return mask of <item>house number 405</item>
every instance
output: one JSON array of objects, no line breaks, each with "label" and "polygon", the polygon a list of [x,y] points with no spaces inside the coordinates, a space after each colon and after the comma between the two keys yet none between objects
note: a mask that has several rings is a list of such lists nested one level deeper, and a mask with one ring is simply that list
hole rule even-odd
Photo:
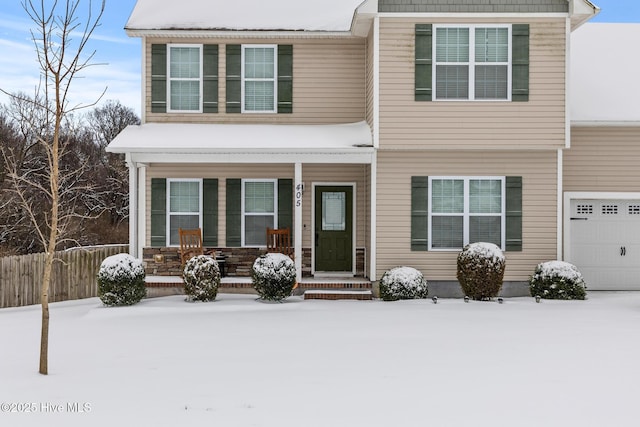
[{"label": "house number 405", "polygon": [[296,185],[295,202],[295,206],[297,207],[301,207],[302,205],[303,188],[303,184],[298,184]]}]

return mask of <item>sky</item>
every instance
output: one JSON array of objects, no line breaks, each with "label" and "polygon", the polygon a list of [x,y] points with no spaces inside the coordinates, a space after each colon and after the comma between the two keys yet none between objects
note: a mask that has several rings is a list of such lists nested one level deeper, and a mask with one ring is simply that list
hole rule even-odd
[{"label": "sky", "polygon": [[[92,63],[101,64],[90,68],[72,84],[72,103],[90,104],[97,100],[106,88],[106,92],[101,101],[116,100],[140,113],[141,51],[141,39],[128,37],[123,29],[135,4],[135,0],[106,0],[106,8],[99,28],[94,32],[87,54],[95,50],[95,55]],[[34,26],[22,7],[22,0],[1,0],[0,5],[0,88],[10,93],[23,92],[32,95],[38,82],[39,72],[30,31]],[[592,22],[631,22],[640,23],[640,0],[591,0],[603,10]],[[85,15],[91,2],[95,8],[99,6],[99,0],[80,0],[79,13]],[[0,103],[7,103],[7,97],[0,93]],[[51,4],[53,0],[46,0],[46,4]]]}]

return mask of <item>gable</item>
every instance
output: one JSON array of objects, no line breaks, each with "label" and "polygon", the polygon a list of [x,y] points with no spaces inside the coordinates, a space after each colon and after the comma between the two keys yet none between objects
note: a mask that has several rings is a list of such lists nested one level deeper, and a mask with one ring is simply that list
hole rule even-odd
[{"label": "gable", "polygon": [[407,13],[524,13],[565,13],[569,12],[569,6],[567,0],[546,0],[542,1],[522,0],[493,0],[489,2],[486,0],[466,0],[462,1],[440,0],[379,0],[378,12]]}]

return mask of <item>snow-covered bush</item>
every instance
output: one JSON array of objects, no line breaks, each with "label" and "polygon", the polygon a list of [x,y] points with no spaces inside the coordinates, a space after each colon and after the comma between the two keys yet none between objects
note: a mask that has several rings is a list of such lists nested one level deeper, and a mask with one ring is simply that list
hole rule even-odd
[{"label": "snow-covered bush", "polygon": [[477,300],[483,300],[490,299],[498,295],[502,286],[505,267],[505,257],[499,247],[491,243],[479,242],[466,245],[458,256],[457,261],[457,278],[465,295]]},{"label": "snow-covered bush", "polygon": [[530,290],[531,296],[539,296],[546,299],[576,300],[584,300],[586,296],[586,285],[582,276],[577,267],[572,264],[561,261],[550,261],[538,264],[533,275],[530,279]]},{"label": "snow-covered bush", "polygon": [[413,299],[426,298],[428,294],[428,285],[427,280],[423,277],[422,273],[414,268],[408,267],[397,267],[385,272],[380,281],[380,298],[386,301],[393,301],[405,299]]},{"label": "snow-covered bush", "polygon": [[219,266],[216,260],[210,256],[202,255],[198,255],[189,259],[185,264],[183,271],[184,293],[193,301],[212,301],[216,298],[221,278]]},{"label": "snow-covered bush", "polygon": [[145,277],[145,272],[141,261],[128,254],[121,253],[106,258],[101,265],[97,276],[98,288],[98,295],[102,302],[107,306],[113,306],[132,305],[137,303],[146,296]]},{"label": "snow-covered bush", "polygon": [[296,282],[296,271],[294,263],[290,257],[280,253],[268,253],[257,258],[252,267],[251,275],[254,287],[263,300],[280,301],[290,295]]}]

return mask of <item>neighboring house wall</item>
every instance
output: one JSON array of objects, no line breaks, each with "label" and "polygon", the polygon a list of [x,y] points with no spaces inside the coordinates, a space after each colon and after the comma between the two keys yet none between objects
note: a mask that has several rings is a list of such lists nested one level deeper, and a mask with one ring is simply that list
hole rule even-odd
[{"label": "neighboring house wall", "polygon": [[[172,164],[154,166],[147,168],[146,193],[146,206],[151,207],[151,178],[218,178],[218,246],[222,247],[227,246],[226,239],[226,178],[232,178],[281,179],[285,178],[294,179],[294,165],[288,164],[200,164],[194,165]],[[364,238],[367,234],[367,219],[369,215],[368,205],[370,196],[368,190],[369,167],[365,165],[320,165],[311,164],[303,166],[303,180],[305,187],[303,198],[303,247],[311,247],[312,231],[312,201],[313,193],[312,184],[318,182],[326,182],[355,183],[356,207],[356,238],[355,245],[359,248],[368,246],[368,241]],[[151,230],[150,209],[146,209],[145,246],[151,246]]]},{"label": "neighboring house wall", "polygon": [[557,217],[557,151],[459,151],[455,152],[437,151],[379,151],[377,183],[377,275],[378,279],[386,270],[399,265],[407,265],[420,269],[428,280],[456,280],[456,260],[459,250],[441,251],[411,251],[411,176],[522,176],[522,252],[506,252],[507,260],[505,281],[526,281],[539,262],[556,259],[557,245],[556,237]]},{"label": "neighboring house wall", "polygon": [[564,151],[564,191],[577,192],[640,192],[640,127],[606,126],[608,127],[572,127],[571,138],[571,148]]},{"label": "neighboring house wall", "polygon": [[[145,79],[146,105],[146,122],[218,123],[323,123],[327,124],[357,122],[365,119],[365,38],[348,38],[304,39],[188,39],[147,38],[145,52],[147,64],[151,64],[151,44],[175,43],[180,44],[218,44],[218,113],[151,113],[151,65],[147,66]],[[293,45],[293,114],[260,113],[227,114],[225,110],[226,70],[226,46],[236,44],[280,44]]]},{"label": "neighboring house wall", "polygon": [[[485,19],[463,19],[450,17],[446,19],[382,18],[380,22],[380,149],[387,149],[549,149],[553,150],[564,147],[566,131],[565,95],[566,20],[555,18],[507,19],[503,18]],[[530,24],[529,87],[529,100],[525,102],[487,101],[415,101],[415,23],[434,24]]]},{"label": "neighboring house wall", "polygon": [[544,0],[540,1],[530,0],[466,0],[462,1],[448,0],[378,0],[378,12],[423,13],[475,13],[479,12],[484,13],[564,13],[568,12],[568,4],[567,0]]}]

